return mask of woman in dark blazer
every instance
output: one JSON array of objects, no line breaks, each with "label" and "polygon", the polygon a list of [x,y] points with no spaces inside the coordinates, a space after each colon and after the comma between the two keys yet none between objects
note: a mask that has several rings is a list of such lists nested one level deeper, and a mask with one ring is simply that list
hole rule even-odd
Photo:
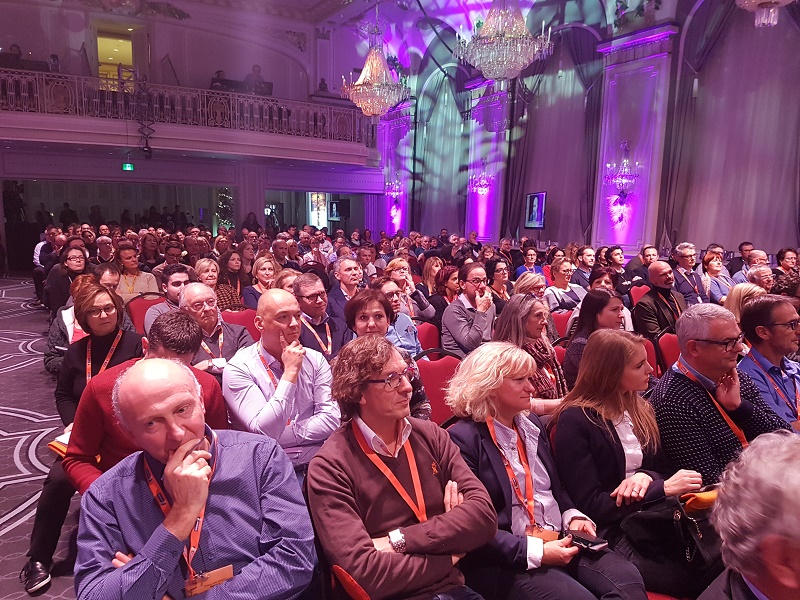
[{"label": "woman in dark blazer", "polygon": [[695,596],[710,583],[719,571],[709,574],[691,570],[686,562],[654,562],[636,552],[619,527],[624,517],[639,510],[649,502],[698,490],[702,484],[702,477],[696,471],[681,470],[673,474],[660,447],[659,433],[652,407],[638,394],[648,388],[650,368],[641,336],[616,329],[600,329],[591,334],[583,354],[576,384],[553,415],[551,425],[557,467],[561,480],[578,507],[597,523],[599,535],[607,540],[613,549],[635,563],[641,572],[648,590],[678,596]]},{"label": "woman in dark blazer", "polygon": [[[562,531],[570,529],[595,535],[595,524],[577,509],[561,485],[543,426],[535,415],[527,416],[533,388],[528,375],[537,368],[533,357],[515,345],[505,342],[484,343],[466,357],[450,384],[446,401],[461,420],[449,428],[450,437],[460,449],[467,464],[486,487],[498,516],[498,531],[490,543],[466,556],[459,564],[468,586],[487,598],[546,598],[572,600],[607,598],[645,599],[646,595],[642,579],[635,567],[621,556],[609,551],[587,552],[573,545],[571,536],[558,539]],[[526,507],[533,503],[533,513]]]}]

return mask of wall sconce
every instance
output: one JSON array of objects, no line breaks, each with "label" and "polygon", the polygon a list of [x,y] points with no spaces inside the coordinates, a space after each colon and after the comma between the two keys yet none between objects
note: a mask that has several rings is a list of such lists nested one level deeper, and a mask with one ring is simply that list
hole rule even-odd
[{"label": "wall sconce", "polygon": [[494,177],[489,175],[487,171],[487,162],[484,157],[481,162],[482,166],[481,171],[476,175],[474,174],[470,176],[470,189],[471,191],[480,195],[486,195],[493,185]]}]

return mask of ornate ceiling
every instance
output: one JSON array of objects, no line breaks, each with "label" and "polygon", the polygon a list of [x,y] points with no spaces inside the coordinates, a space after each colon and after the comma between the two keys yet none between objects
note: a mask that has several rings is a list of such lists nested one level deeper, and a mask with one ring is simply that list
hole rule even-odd
[{"label": "ornate ceiling", "polygon": [[365,0],[187,0],[182,3],[189,6],[193,3],[220,6],[237,10],[243,10],[318,23],[331,18],[340,18],[344,9],[350,8],[354,4],[359,4],[362,11],[365,7]]}]

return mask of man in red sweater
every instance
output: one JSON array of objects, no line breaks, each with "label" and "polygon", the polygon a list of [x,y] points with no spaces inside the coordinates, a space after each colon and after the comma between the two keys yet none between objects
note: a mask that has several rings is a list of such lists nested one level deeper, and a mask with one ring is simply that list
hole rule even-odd
[{"label": "man in red sweater", "polygon": [[[179,311],[162,314],[153,322],[148,336],[141,341],[146,356],[116,366],[91,379],[80,399],[63,465],[66,475],[79,493],[83,494],[97,478],[124,458],[141,449],[118,423],[112,408],[112,391],[119,376],[138,360],[161,358],[176,360],[188,366],[200,347],[202,336],[200,326],[191,316]],[[228,429],[227,411],[221,389],[214,376],[192,368],[193,373],[201,386],[205,411],[205,420],[212,429]]]}]

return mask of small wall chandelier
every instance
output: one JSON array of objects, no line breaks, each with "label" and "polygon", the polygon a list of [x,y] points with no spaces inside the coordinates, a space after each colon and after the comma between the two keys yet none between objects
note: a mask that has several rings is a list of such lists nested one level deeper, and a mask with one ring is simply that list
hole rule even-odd
[{"label": "small wall chandelier", "polygon": [[554,45],[550,40],[550,30],[545,37],[544,22],[541,35],[535,37],[529,32],[519,4],[519,0],[493,0],[492,4],[484,24],[478,28],[471,40],[467,41],[459,35],[454,55],[457,59],[472,65],[481,71],[486,78],[498,80],[512,79],[535,60],[545,59],[552,54]]},{"label": "small wall chandelier", "polygon": [[[634,173],[631,167],[629,144],[626,140],[621,143],[623,154],[620,165],[610,163],[606,165],[609,172],[604,178],[605,183],[614,187],[623,199],[634,186],[639,176],[638,174]],[[634,166],[638,166],[637,162]]]},{"label": "small wall chandelier", "polygon": [[769,27],[777,25],[779,14],[779,9],[789,4],[794,0],[736,0],[736,5],[745,10],[755,13],[755,27]]},{"label": "small wall chandelier", "polygon": [[386,189],[385,194],[394,200],[397,200],[403,193],[403,187],[401,182],[399,178],[399,173],[396,173],[395,180],[386,183]]},{"label": "small wall chandelier", "polygon": [[347,83],[343,75],[341,95],[356,104],[366,116],[372,117],[375,122],[393,107],[410,97],[410,90],[403,81],[395,81],[388,66],[383,49],[382,34],[379,24],[378,15],[378,5],[376,2],[376,22],[375,27],[370,33],[370,47],[361,74],[355,83]]},{"label": "small wall chandelier", "polygon": [[491,188],[494,180],[493,176],[488,175],[487,170],[487,162],[485,158],[482,161],[482,167],[480,172],[476,175],[474,174],[470,176],[470,189],[471,191],[480,195],[486,195]]}]

